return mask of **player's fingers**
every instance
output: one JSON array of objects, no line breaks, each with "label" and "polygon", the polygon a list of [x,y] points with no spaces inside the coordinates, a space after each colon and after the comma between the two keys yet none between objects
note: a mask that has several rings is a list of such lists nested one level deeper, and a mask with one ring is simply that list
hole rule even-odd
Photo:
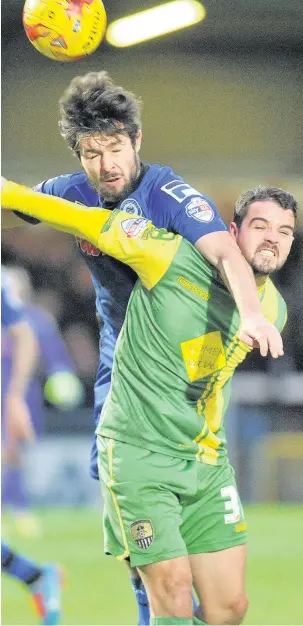
[{"label": "player's fingers", "polygon": [[268,338],[268,342],[269,348],[271,355],[273,358],[277,358],[281,356],[283,356],[284,352],[283,347],[283,341],[281,335],[275,328],[273,334],[269,334]]},{"label": "player's fingers", "polygon": [[253,338],[244,331],[241,331],[239,334],[239,338],[242,342],[246,343],[249,347],[253,347]]},{"label": "player's fingers", "polygon": [[259,345],[260,353],[262,357],[266,357],[268,353],[269,345],[267,337],[263,334],[260,334],[255,336],[255,338]]}]

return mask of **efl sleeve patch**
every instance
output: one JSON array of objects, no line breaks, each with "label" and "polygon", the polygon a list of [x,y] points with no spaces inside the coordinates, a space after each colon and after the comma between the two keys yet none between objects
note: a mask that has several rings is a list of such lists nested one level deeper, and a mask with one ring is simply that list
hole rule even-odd
[{"label": "efl sleeve patch", "polygon": [[208,202],[200,196],[192,198],[192,200],[186,205],[185,210],[188,217],[193,218],[201,222],[210,223],[214,218],[214,211]]}]

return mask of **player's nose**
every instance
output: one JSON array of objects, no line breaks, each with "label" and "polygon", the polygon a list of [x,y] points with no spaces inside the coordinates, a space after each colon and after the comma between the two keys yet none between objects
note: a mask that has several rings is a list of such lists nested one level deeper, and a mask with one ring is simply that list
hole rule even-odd
[{"label": "player's nose", "polygon": [[275,229],[269,229],[266,231],[266,235],[265,240],[271,243],[277,243],[279,240],[279,234],[277,230]]},{"label": "player's nose", "polygon": [[100,159],[100,169],[101,173],[108,173],[112,170],[113,164],[113,160],[111,156],[112,155],[102,155],[102,157]]}]

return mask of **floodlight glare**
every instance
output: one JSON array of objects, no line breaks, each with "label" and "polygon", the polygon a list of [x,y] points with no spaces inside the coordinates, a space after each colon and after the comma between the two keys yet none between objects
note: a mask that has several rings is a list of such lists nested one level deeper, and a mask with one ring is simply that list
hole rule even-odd
[{"label": "floodlight glare", "polygon": [[175,31],[195,24],[203,20],[207,14],[205,8],[201,3],[196,0],[175,0],[117,20],[111,23],[107,29],[106,38],[107,42],[116,47],[125,47],[137,44]]}]

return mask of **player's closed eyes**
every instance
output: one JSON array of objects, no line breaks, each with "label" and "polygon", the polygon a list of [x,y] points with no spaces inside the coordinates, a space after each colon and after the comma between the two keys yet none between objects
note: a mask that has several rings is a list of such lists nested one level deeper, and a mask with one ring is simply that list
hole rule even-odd
[{"label": "player's closed eyes", "polygon": [[91,160],[98,156],[98,153],[86,153],[82,156],[86,159],[89,160]]}]

